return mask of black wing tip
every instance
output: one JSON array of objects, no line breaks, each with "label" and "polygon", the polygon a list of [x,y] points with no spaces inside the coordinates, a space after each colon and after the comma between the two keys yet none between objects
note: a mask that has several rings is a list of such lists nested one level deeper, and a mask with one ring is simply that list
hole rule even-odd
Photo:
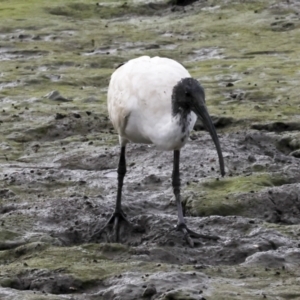
[{"label": "black wing tip", "polygon": [[115,70],[119,68],[125,64],[127,63],[125,62],[118,64],[115,69]]}]

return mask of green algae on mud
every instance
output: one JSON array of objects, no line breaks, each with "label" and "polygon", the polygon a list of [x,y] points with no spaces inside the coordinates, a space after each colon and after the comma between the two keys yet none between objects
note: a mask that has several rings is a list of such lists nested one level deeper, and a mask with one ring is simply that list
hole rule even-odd
[{"label": "green algae on mud", "polygon": [[172,270],[172,266],[167,264],[160,264],[148,262],[134,261],[130,260],[129,253],[130,248],[117,244],[108,245],[102,244],[91,244],[74,247],[55,247],[40,243],[35,243],[19,247],[14,250],[8,250],[12,254],[4,256],[6,262],[0,272],[0,279],[7,283],[6,278],[12,278],[28,273],[32,270],[46,270],[49,272],[54,272],[59,269],[65,274],[71,274],[73,278],[79,280],[84,289],[105,279],[122,274],[126,272],[140,272],[150,274],[159,271],[165,271]]},{"label": "green algae on mud", "polygon": [[248,201],[244,202],[241,196],[248,193],[256,193],[263,189],[276,186],[280,186],[289,182],[289,180],[279,175],[272,175],[269,173],[254,173],[251,175],[245,176],[236,176],[229,178],[205,181],[199,184],[193,183],[188,186],[187,191],[187,197],[185,201],[186,207],[192,215],[197,216],[220,215],[224,216],[229,215],[247,215],[249,206],[253,206],[253,203],[249,203]]},{"label": "green algae on mud", "polygon": [[210,268],[205,272],[213,278],[217,277],[220,279],[213,283],[207,292],[207,295],[213,299],[219,300],[224,299],[237,299],[241,300],[246,299],[256,299],[259,297],[268,299],[269,298],[274,299],[279,296],[283,299],[297,299],[300,295],[300,291],[297,285],[297,278],[299,271],[295,268],[270,268],[237,266],[237,267]]},{"label": "green algae on mud", "polygon": [[110,1],[111,3],[107,2],[102,4],[101,2],[95,4],[95,1],[84,1],[87,3],[81,3],[79,2],[75,3],[67,4],[63,6],[57,6],[46,8],[46,11],[53,15],[64,16],[83,19],[84,18],[90,18],[95,17],[103,19],[110,19],[127,16],[131,17],[138,16],[154,16],[160,14],[160,10],[168,7],[167,3],[162,2],[162,3],[159,2],[155,4],[153,3],[148,4],[138,3],[132,3],[132,1],[128,1],[123,3],[119,3],[115,1]]}]

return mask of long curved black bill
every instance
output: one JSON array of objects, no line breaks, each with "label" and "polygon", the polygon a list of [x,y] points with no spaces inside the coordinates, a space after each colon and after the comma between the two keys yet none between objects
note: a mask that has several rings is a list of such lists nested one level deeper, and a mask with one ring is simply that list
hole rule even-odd
[{"label": "long curved black bill", "polygon": [[207,110],[205,105],[200,105],[202,106],[196,107],[195,112],[201,119],[203,122],[204,127],[208,130],[211,136],[216,147],[219,159],[220,169],[221,175],[224,176],[225,174],[224,161],[222,152],[217,134],[215,128],[213,124],[210,116]]}]

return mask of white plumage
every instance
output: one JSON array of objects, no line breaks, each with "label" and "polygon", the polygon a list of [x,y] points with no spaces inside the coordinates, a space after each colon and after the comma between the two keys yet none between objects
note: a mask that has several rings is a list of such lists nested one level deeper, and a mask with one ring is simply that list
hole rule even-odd
[{"label": "white plumage", "polygon": [[154,143],[159,149],[166,150],[173,150],[180,149],[187,142],[187,138],[190,132],[193,128],[197,118],[196,114],[191,111],[189,124],[184,133],[178,123],[178,117],[173,117],[172,112],[171,101],[173,88],[181,79],[191,77],[188,71],[180,64],[172,59],[156,57],[143,56],[136,59],[131,60],[124,65],[118,68],[112,75],[108,91],[108,110],[110,118],[119,135],[121,145],[125,145],[129,141],[137,143]]},{"label": "white plumage", "polygon": [[204,90],[198,81],[192,78],[187,70],[179,63],[171,59],[166,58],[142,56],[131,60],[121,66],[112,74],[108,90],[108,110],[110,118],[119,135],[121,150],[118,168],[118,188],[115,211],[106,224],[94,235],[101,235],[106,228],[113,224],[115,240],[119,241],[119,234],[120,220],[130,224],[123,212],[121,205],[123,180],[126,173],[126,145],[129,141],[137,143],[153,143],[159,148],[165,150],[173,150],[174,154],[172,181],[173,190],[176,199],[178,214],[178,222],[177,229],[183,232],[186,240],[192,247],[193,241],[190,236],[217,239],[213,236],[204,236],[189,229],[186,225],[183,214],[180,196],[180,176],[179,172],[180,156],[180,150],[186,143],[198,116],[202,119],[204,125],[208,130],[215,144],[219,158],[220,167],[222,176],[225,174],[223,158],[217,134],[206,107]]}]

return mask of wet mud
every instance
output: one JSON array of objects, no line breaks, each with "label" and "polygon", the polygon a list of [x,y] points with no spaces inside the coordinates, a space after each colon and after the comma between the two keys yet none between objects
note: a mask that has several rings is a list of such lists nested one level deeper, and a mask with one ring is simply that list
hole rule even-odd
[{"label": "wet mud", "polygon": [[[2,66],[0,76],[0,300],[18,299],[123,300],[144,299],[176,300],[220,299],[300,299],[299,277],[300,273],[300,157],[298,60],[300,7],[297,1],[181,1],[155,3],[139,1],[97,3],[86,1],[70,4],[65,1],[16,3],[15,9],[7,0],[0,11],[0,59]],[[111,230],[100,236],[94,234],[106,222],[114,210],[117,186],[117,167],[119,156],[118,138],[107,116],[106,95],[109,76],[120,63],[142,54],[168,56],[183,63],[195,78],[201,81],[206,91],[208,108],[218,132],[226,167],[226,177],[220,177],[217,154],[209,135],[198,121],[181,155],[181,190],[186,222],[191,229],[204,235],[217,235],[218,239],[196,238],[193,248],[189,247],[182,234],[176,230],[177,211],[171,183],[173,153],[159,151],[152,145],[129,144],[127,151],[127,171],[123,191],[123,211],[133,226],[121,225],[121,243],[115,243]]]}]

